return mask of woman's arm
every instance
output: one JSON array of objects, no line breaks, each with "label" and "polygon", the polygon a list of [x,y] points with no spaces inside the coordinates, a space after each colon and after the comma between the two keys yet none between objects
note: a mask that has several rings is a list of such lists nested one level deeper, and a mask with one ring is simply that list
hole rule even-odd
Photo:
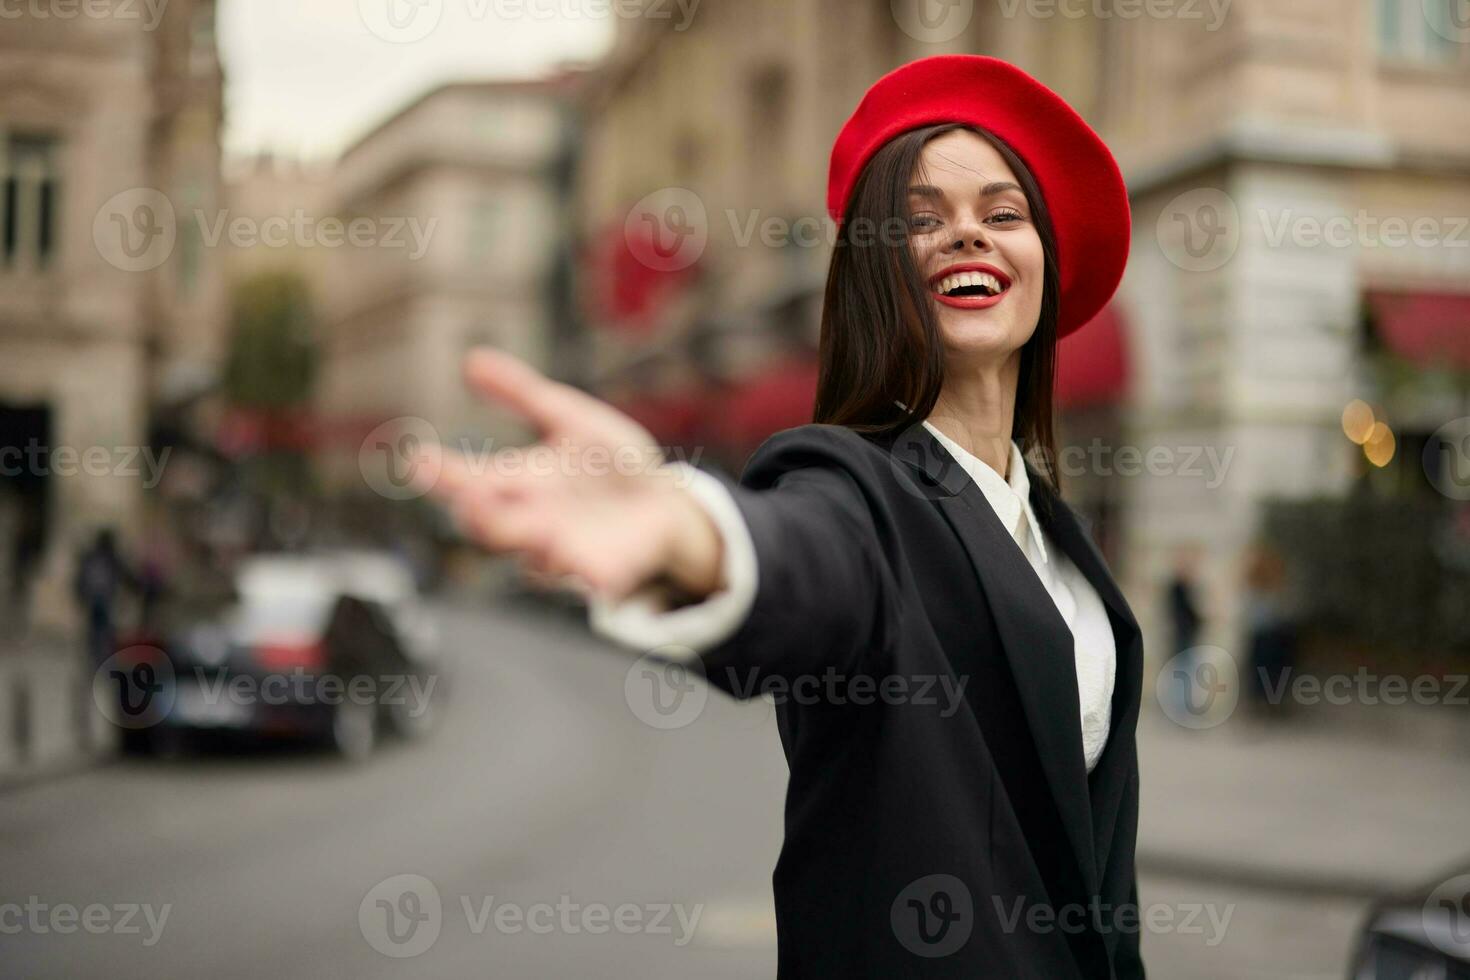
[{"label": "woman's arm", "polygon": [[755,453],[739,486],[715,474],[697,473],[689,488],[721,533],[723,588],[697,603],[664,610],[656,590],[644,590],[618,603],[594,597],[590,603],[591,623],[597,632],[624,645],[671,659],[701,659],[713,682],[734,694],[750,693],[751,681],[780,676],[788,684],[805,675],[819,680],[829,669],[841,677],[862,669],[868,653],[887,644],[896,614],[892,577],[880,548],[870,509],[850,471],[851,451],[835,433],[816,426],[780,433]]},{"label": "woman's arm", "polygon": [[[663,581],[694,601],[724,602],[735,627],[729,634],[694,637],[712,682],[742,695],[771,675],[787,678],[859,671],[866,654],[887,644],[896,624],[894,577],[881,549],[871,504],[855,474],[860,436],[836,427],[807,426],[776,434],[752,456],[740,483],[666,464],[651,437],[635,422],[584,392],[546,379],[527,365],[499,351],[478,351],[467,361],[467,377],[478,389],[527,417],[543,434],[539,445],[477,461],[433,448],[426,450],[415,472],[452,508],[465,532],[491,551],[519,553],[534,573],[575,581],[603,611]],[[743,559],[755,576],[726,582]],[[707,480],[717,480],[732,507],[722,507]],[[653,630],[642,645],[647,650],[662,645]],[[529,466],[539,450],[542,463]]]},{"label": "woman's arm", "polygon": [[[668,589],[648,585],[618,602],[595,594],[588,598],[589,624],[596,633],[633,650],[654,651],[666,659],[688,661],[731,636],[749,614],[758,586],[757,560],[751,536],[727,481],[683,463],[677,465],[686,471],[688,497],[716,538],[713,546],[701,545],[702,531],[690,529],[688,546],[675,550],[689,555],[690,577],[698,566],[698,554],[718,553],[718,584],[706,591],[690,589],[683,597],[689,603],[670,608],[674,598]],[[679,579],[678,573],[670,573],[670,579]]]}]

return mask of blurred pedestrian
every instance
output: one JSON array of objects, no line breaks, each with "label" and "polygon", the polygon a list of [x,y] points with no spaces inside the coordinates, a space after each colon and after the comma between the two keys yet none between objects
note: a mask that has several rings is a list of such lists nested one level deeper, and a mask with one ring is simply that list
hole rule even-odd
[{"label": "blurred pedestrian", "polygon": [[101,528],[90,544],[79,554],[73,585],[74,596],[82,609],[85,621],[87,651],[96,666],[112,655],[116,631],[116,603],[119,591],[124,587],[138,589],[138,579],[127,566],[119,552],[114,531],[110,528]]},{"label": "blurred pedestrian", "polygon": [[1198,607],[1196,573],[1199,558],[1193,546],[1181,549],[1176,556],[1172,572],[1166,587],[1166,601],[1171,631],[1172,666],[1176,675],[1182,677],[1181,683],[1167,685],[1176,700],[1176,709],[1186,714],[1191,712],[1190,695],[1199,661],[1197,647],[1202,620]]}]

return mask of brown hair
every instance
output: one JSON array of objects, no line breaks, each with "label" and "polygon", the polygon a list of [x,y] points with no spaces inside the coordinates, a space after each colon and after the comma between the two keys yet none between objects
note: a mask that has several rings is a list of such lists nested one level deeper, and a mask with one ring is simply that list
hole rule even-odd
[{"label": "brown hair", "polygon": [[1043,291],[1037,329],[1022,348],[1012,436],[1043,467],[1041,475],[1057,488],[1053,401],[1060,287],[1054,230],[1038,183],[1017,154],[1000,138],[982,128],[951,122],[903,132],[880,148],[867,163],[856,184],[838,233],[826,283],[819,344],[819,373],[813,421],[889,435],[930,416],[944,381],[944,350],[933,302],[908,243],[910,214],[908,189],[927,142],[958,129],[972,131],[995,147],[1009,165],[1026,196],[1044,252]]}]

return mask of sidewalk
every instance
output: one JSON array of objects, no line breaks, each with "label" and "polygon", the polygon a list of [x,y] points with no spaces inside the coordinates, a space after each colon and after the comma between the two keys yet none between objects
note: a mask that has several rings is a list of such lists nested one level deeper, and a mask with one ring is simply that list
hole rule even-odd
[{"label": "sidewalk", "polygon": [[1178,727],[1147,703],[1139,727],[1142,805],[1138,853],[1139,871],[1303,893],[1368,898],[1428,881],[1458,865],[1470,865],[1470,712],[1415,708],[1376,708],[1374,717],[1320,714],[1274,724],[1236,716],[1214,729],[1196,731]]},{"label": "sidewalk", "polygon": [[0,790],[22,783],[83,768],[111,753],[108,725],[98,712],[89,710],[89,675],[81,653],[60,637],[38,636],[24,640],[0,639]]}]

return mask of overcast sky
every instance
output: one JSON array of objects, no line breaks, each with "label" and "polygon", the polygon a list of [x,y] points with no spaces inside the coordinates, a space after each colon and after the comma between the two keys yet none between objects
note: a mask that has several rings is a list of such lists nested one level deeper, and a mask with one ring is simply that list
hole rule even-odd
[{"label": "overcast sky", "polygon": [[310,159],[329,158],[397,108],[436,85],[449,80],[533,77],[550,71],[560,60],[593,60],[605,51],[616,27],[614,15],[598,12],[609,5],[587,0],[220,0],[218,31],[227,77],[226,151],[234,155],[265,150]]}]

